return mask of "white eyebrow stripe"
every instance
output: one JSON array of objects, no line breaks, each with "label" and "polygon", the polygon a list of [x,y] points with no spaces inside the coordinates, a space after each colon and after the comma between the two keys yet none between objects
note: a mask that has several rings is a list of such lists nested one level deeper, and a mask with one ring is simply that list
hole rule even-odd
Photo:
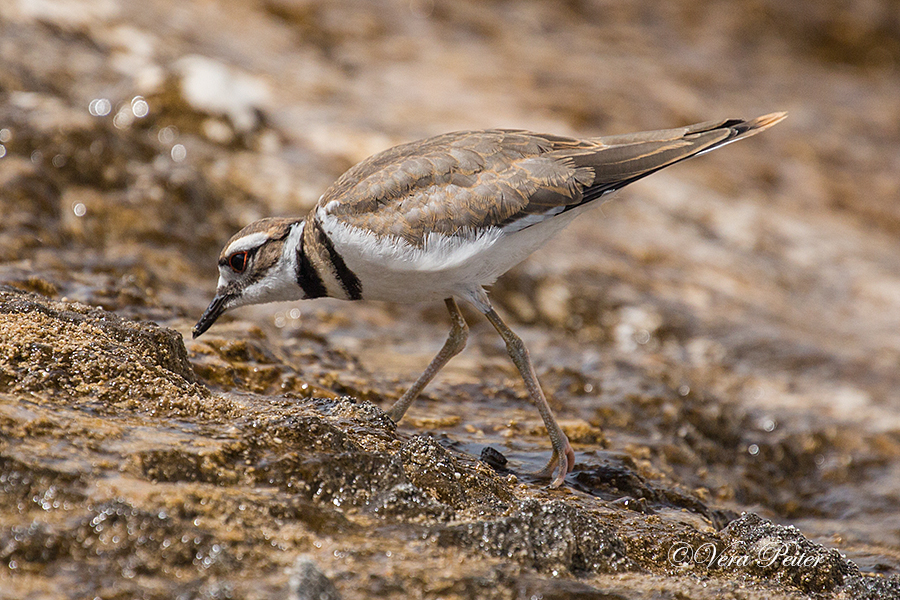
[{"label": "white eyebrow stripe", "polygon": [[230,255],[236,252],[244,251],[261,246],[268,238],[268,234],[261,232],[256,232],[240,238],[231,243],[224,251],[224,255]]}]

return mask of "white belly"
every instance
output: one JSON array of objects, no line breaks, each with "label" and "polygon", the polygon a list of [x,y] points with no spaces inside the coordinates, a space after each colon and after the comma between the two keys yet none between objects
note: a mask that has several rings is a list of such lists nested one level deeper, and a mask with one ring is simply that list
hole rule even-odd
[{"label": "white belly", "polygon": [[586,209],[587,205],[512,233],[493,228],[466,235],[448,236],[430,233],[423,247],[417,247],[397,238],[378,237],[370,232],[348,226],[322,211],[318,215],[323,228],[349,268],[360,278],[364,299],[409,303],[441,300],[453,296],[474,302],[480,309],[487,310],[478,299],[484,297],[482,288],[493,283],[498,277],[523,260]]}]

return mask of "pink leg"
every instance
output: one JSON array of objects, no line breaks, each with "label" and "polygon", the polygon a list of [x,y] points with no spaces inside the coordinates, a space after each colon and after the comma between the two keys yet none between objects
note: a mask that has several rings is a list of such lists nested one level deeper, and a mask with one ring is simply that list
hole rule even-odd
[{"label": "pink leg", "polygon": [[388,416],[396,423],[402,418],[409,407],[423,389],[453,356],[457,354],[465,347],[468,335],[468,327],[454,299],[446,298],[445,303],[451,316],[452,328],[444,345],[419,378],[387,412]]},{"label": "pink leg", "polygon": [[553,452],[550,460],[544,468],[534,475],[543,478],[553,478],[550,487],[556,488],[562,485],[566,475],[574,468],[574,452],[567,438],[558,425],[538,381],[527,350],[522,341],[502,320],[492,307],[485,315],[498,332],[506,344],[508,353],[521,375],[531,398],[540,413],[551,440]]}]

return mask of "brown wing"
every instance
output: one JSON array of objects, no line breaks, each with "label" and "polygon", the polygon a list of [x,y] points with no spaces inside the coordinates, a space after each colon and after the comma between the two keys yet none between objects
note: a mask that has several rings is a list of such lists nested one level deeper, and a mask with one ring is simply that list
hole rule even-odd
[{"label": "brown wing", "polygon": [[520,229],[595,199],[672,164],[765,129],[784,118],[784,113],[776,113],[755,119],[709,122],[682,128],[582,140],[515,130],[493,130],[451,133],[391,148],[367,159],[350,169],[324,194],[318,205],[350,226],[367,228],[378,234],[399,237],[419,247],[428,233],[470,234],[473,230],[493,226]]}]

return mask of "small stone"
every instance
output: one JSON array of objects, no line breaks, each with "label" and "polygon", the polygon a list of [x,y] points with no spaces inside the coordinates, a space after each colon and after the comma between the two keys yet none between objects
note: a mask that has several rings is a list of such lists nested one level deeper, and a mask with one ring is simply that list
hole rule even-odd
[{"label": "small stone", "polygon": [[340,600],[340,596],[334,585],[321,571],[313,560],[308,556],[299,556],[291,569],[289,584],[289,600]]},{"label": "small stone", "polygon": [[479,459],[496,470],[505,470],[508,460],[501,452],[487,445],[482,451]]}]

